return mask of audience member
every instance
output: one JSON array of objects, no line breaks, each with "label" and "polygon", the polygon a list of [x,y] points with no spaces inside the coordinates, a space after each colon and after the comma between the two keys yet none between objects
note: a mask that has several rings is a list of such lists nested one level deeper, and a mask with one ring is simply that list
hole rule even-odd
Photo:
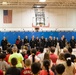
[{"label": "audience member", "polygon": [[30,54],[30,50],[27,50],[27,52],[24,57],[25,60],[28,58],[31,53]]},{"label": "audience member", "polygon": [[12,58],[11,61],[11,67],[9,68],[8,69],[5,74],[6,75],[20,75],[20,68],[19,70],[16,66],[18,62],[16,58]]},{"label": "audience member", "polygon": [[11,48],[7,48],[5,60],[9,65],[8,59],[9,61],[9,56],[11,55],[12,51],[12,49]]},{"label": "audience member", "polygon": [[46,59],[50,61],[50,55],[47,51],[44,55],[44,60],[46,60]]},{"label": "audience member", "polygon": [[59,55],[61,51],[60,49],[59,42],[57,42],[56,48],[56,52],[58,56]]},{"label": "audience member", "polygon": [[71,55],[71,60],[73,63],[75,59],[75,55],[73,54],[72,53],[72,48],[70,47],[69,46],[68,51]]},{"label": "audience member", "polygon": [[63,49],[63,53],[69,52],[68,51],[68,50],[65,46]]},{"label": "audience member", "polygon": [[28,58],[29,60],[30,58],[31,63],[38,62],[40,62],[40,60],[36,55],[36,49],[32,49],[31,54]]},{"label": "audience member", "polygon": [[28,59],[26,59],[25,62],[25,68],[26,69],[22,70],[21,75],[33,75],[32,71],[31,70],[31,61]]},{"label": "audience member", "polygon": [[9,67],[8,63],[3,59],[7,56],[3,53],[1,53],[0,56],[0,70],[6,71],[10,66]]},{"label": "audience member", "polygon": [[[27,46],[22,46],[22,50],[20,50],[22,55],[24,58],[24,62],[25,60],[27,57],[28,59],[27,52],[27,48],[28,50]],[[26,56],[26,57],[25,59],[25,54]]]},{"label": "audience member", "polygon": [[36,55],[38,55],[42,52],[40,52],[40,48],[36,48],[37,50]]},{"label": "audience member", "polygon": [[62,75],[65,70],[65,66],[62,64],[58,64],[57,66],[56,64],[56,69],[57,75]]},{"label": "audience member", "polygon": [[54,55],[55,49],[55,47],[51,47],[50,51],[51,51],[50,55],[50,59],[51,59],[53,64],[56,64],[56,62],[58,58],[58,57],[55,53]]},{"label": "audience member", "polygon": [[74,64],[71,62],[71,55],[69,53],[65,53],[64,57],[65,59],[65,63],[63,65],[65,66],[65,70],[63,74],[64,75],[74,75],[76,71],[75,68]]},{"label": "audience member", "polygon": [[0,75],[4,75],[3,71],[1,69],[0,71]]},{"label": "audience member", "polygon": [[57,60],[56,64],[61,64],[65,62],[64,53],[60,53],[59,58]]},{"label": "audience member", "polygon": [[[76,43],[73,35],[72,38],[69,43],[66,40],[65,36],[63,35],[60,40],[59,42],[56,38],[55,40],[56,37],[55,36],[52,40],[52,36],[49,36],[49,37],[48,41],[46,37],[45,39],[43,35],[41,38],[38,38],[37,36],[36,40],[34,36],[33,35],[31,40],[28,40],[27,35],[25,39],[24,37],[24,41],[21,42],[20,36],[18,36],[18,39],[16,41],[16,46],[14,43],[13,48],[10,44],[4,36],[4,38],[1,42],[1,45],[3,49],[3,52],[2,52],[0,47],[0,75],[5,75],[3,74],[8,75],[75,75],[76,73],[76,59],[75,55],[72,54],[72,48],[75,48],[75,43]],[[23,49],[19,51],[21,52],[19,53],[17,53],[18,49]],[[22,44],[22,48],[21,46]],[[69,46],[70,45],[72,46]],[[56,55],[57,54],[59,55]]]},{"label": "audience member", "polygon": [[48,60],[44,60],[43,63],[43,70],[41,70],[39,75],[54,75],[54,74],[50,69],[50,61]]},{"label": "audience member", "polygon": [[16,46],[12,47],[12,49],[13,55],[12,53],[9,57],[9,63],[10,63],[12,58],[17,58],[18,63],[17,63],[16,67],[23,68],[24,67],[24,63],[23,60],[24,60],[22,55],[19,53],[17,53],[17,49],[18,50]]},{"label": "audience member", "polygon": [[44,51],[42,47],[40,48],[40,52],[41,52],[38,56],[40,59],[41,66],[42,66],[43,58],[44,60],[44,55],[43,51]]},{"label": "audience member", "polygon": [[39,75],[40,69],[41,71],[41,67],[40,63],[36,62],[31,65],[31,69],[34,75]]}]

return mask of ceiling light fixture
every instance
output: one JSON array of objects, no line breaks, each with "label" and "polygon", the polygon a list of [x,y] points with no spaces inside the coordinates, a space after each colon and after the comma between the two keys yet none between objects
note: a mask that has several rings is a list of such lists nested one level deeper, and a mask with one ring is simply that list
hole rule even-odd
[{"label": "ceiling light fixture", "polygon": [[34,3],[33,8],[43,8],[47,5],[45,4],[35,4]]},{"label": "ceiling light fixture", "polygon": [[39,8],[42,6],[38,5],[35,7]]},{"label": "ceiling light fixture", "polygon": [[5,2],[2,2],[2,5],[7,5],[9,3]]},{"label": "ceiling light fixture", "polygon": [[39,0],[39,2],[46,2],[46,0]]}]

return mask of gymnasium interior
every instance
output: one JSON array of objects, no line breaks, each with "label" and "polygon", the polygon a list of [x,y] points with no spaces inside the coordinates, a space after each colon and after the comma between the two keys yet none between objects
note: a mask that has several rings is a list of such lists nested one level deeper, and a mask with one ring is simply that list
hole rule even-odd
[{"label": "gymnasium interior", "polygon": [[[5,61],[5,58],[7,58],[8,58],[7,62],[8,65],[7,66],[11,67],[11,65],[10,65],[12,61],[11,62],[12,58],[14,60],[16,60],[11,57],[13,56],[11,55],[15,53],[11,53],[9,57],[9,58],[8,57],[8,52],[6,52],[10,49],[11,52],[13,49],[18,51],[18,53],[20,53],[22,57],[22,59],[24,59],[24,63],[25,65],[28,61],[25,60],[27,59],[31,60],[31,66],[32,64],[33,66],[31,67],[32,71],[31,69],[32,74],[29,74],[26,70],[27,74],[23,74],[22,67],[25,71],[26,67],[27,66],[21,67],[22,66],[18,67],[19,68],[21,73],[20,74],[14,73],[10,70],[12,69],[9,70],[9,67],[6,71],[6,67],[3,71],[2,66],[1,64],[0,67],[0,75],[72,75],[76,75],[76,0],[0,0],[0,63],[2,64],[1,60],[2,61]],[[52,64],[50,63],[52,65],[51,68],[48,67],[50,70],[48,71],[44,64],[42,60],[42,57],[38,57],[41,52],[40,51],[41,48],[43,48],[44,52],[43,51],[44,55],[48,52],[49,54],[50,61],[52,61]],[[62,59],[59,58],[62,53],[64,53],[64,57],[66,54],[70,54],[70,57],[67,58],[67,60],[66,59],[64,60],[65,62],[68,61],[74,64],[74,69],[70,68],[72,65],[71,63],[70,66],[65,66],[65,64],[60,63]],[[35,69],[33,71],[33,69],[37,63],[35,62],[36,58],[40,60],[37,62],[41,64],[41,70],[37,70],[39,71],[36,73],[34,73]],[[55,48],[55,54],[57,55],[55,59],[53,57],[54,61],[56,59],[59,61],[54,63],[53,63],[52,59],[53,55],[51,58],[51,51],[54,50]],[[32,51],[35,50],[37,54],[35,58],[32,58]],[[62,70],[59,72],[58,69],[63,69],[63,68],[64,66],[67,73],[64,71],[63,73],[62,71]],[[43,73],[42,71],[44,70],[43,67],[44,66],[46,70],[47,71]],[[3,54],[5,54],[5,57],[4,59],[2,59],[2,55],[4,56]],[[28,50],[30,51],[30,55],[27,54]],[[69,70],[67,69],[71,70],[73,72],[67,71]],[[17,64],[14,66],[17,68]],[[72,62],[72,57],[74,58]],[[67,52],[70,51],[71,51],[71,53]],[[34,56],[35,57],[35,54],[33,52]],[[52,68],[55,68],[54,71]],[[19,62],[17,58],[18,64]],[[33,63],[32,61],[33,59],[34,61]],[[23,60],[20,62],[22,63]],[[48,58],[48,56],[45,57]],[[40,67],[38,66],[37,66],[38,68]],[[16,69],[12,70],[15,71],[15,70]],[[50,72],[51,69],[52,72]],[[47,59],[46,61],[48,62]],[[62,73],[60,74],[61,71]],[[15,56],[13,57],[15,58]],[[31,55],[31,59],[30,57]],[[55,67],[56,65],[56,69]],[[66,68],[68,67],[68,69]],[[59,64],[61,65],[58,65]]]}]

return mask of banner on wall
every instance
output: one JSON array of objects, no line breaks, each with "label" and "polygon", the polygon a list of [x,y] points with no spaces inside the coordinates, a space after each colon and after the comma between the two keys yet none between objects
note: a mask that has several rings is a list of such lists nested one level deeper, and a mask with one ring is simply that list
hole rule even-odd
[{"label": "banner on wall", "polygon": [[3,23],[12,23],[12,10],[3,10]]}]

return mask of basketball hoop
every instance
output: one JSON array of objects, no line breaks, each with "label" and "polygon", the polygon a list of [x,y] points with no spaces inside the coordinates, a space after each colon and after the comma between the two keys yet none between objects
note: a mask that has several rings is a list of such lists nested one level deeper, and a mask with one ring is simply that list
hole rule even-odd
[{"label": "basketball hoop", "polygon": [[39,31],[40,28],[37,26],[34,27],[35,31]]},{"label": "basketball hoop", "polygon": [[44,26],[42,25],[44,24],[40,24],[40,27]]}]

